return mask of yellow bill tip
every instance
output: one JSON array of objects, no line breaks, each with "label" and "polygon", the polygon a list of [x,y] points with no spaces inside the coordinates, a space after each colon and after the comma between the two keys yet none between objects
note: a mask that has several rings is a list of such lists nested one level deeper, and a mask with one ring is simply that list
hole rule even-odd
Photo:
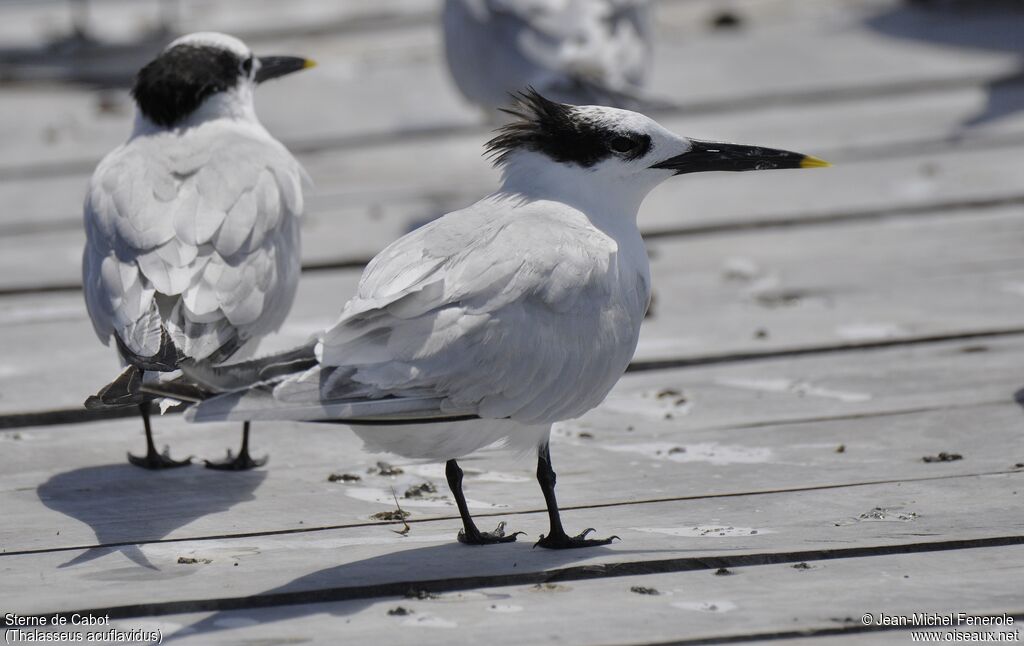
[{"label": "yellow bill tip", "polygon": [[313,68],[317,66],[317,62],[315,60],[309,59],[304,59],[303,69],[308,69]]},{"label": "yellow bill tip", "polygon": [[832,164],[822,159],[808,155],[803,158],[800,163],[800,168],[808,168],[831,167]]}]

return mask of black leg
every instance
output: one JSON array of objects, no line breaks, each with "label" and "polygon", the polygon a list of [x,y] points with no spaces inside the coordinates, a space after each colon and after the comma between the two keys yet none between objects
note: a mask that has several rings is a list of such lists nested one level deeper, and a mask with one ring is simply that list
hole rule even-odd
[{"label": "black leg", "polygon": [[169,455],[169,450],[166,446],[163,453],[157,453],[151,432],[149,402],[139,404],[139,409],[143,420],[147,444],[147,453],[142,458],[128,453],[128,460],[133,465],[149,469],[160,469],[181,467],[191,464],[191,456],[181,461],[173,460]]},{"label": "black leg", "polygon": [[446,463],[446,475],[449,486],[454,496],[465,528],[459,532],[458,539],[460,543],[475,545],[514,542],[517,536],[524,532],[516,532],[506,537],[504,530],[505,524],[502,520],[493,532],[480,532],[476,526],[469,512],[462,488],[463,472],[454,458]]},{"label": "black leg", "polygon": [[227,470],[238,471],[251,469],[265,465],[268,461],[268,455],[258,459],[251,458],[249,451],[249,444],[250,422],[246,421],[243,425],[243,435],[241,448],[236,458],[229,448],[227,454],[227,459],[222,462],[213,462],[206,460],[205,464],[207,468],[219,470]]},{"label": "black leg", "polygon": [[537,477],[544,496],[549,516],[550,530],[547,536],[542,536],[535,546],[539,546],[551,549],[563,549],[607,545],[620,537],[614,536],[604,539],[586,539],[587,535],[595,530],[591,527],[574,537],[569,537],[565,532],[561,522],[555,493],[556,475],[551,465],[549,446],[546,442],[538,451],[538,462]]}]

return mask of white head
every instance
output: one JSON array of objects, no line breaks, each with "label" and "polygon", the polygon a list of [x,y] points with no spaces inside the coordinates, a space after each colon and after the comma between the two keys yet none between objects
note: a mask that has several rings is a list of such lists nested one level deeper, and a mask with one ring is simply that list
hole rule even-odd
[{"label": "white head", "polygon": [[645,115],[627,110],[596,106],[574,106],[553,102],[531,89],[518,95],[516,108],[506,111],[520,119],[498,129],[497,134],[486,147],[503,171],[506,190],[583,203],[595,203],[636,210],[649,191],[668,178],[685,173],[716,170],[737,171],[828,166],[825,161],[798,153],[762,147],[700,141],[676,135]]},{"label": "white head", "polygon": [[137,76],[132,92],[140,113],[147,121],[158,127],[170,128],[211,118],[256,119],[253,104],[253,91],[258,83],[313,66],[314,62],[303,58],[286,56],[256,57],[243,42],[229,35],[212,32],[199,32],[178,38],[165,48],[158,57],[141,69]]}]

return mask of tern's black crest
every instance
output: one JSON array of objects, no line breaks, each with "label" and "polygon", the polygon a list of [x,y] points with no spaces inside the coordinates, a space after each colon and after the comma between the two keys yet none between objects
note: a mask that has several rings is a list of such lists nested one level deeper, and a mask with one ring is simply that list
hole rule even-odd
[{"label": "tern's black crest", "polygon": [[531,88],[514,96],[517,104],[511,109],[502,110],[520,119],[497,129],[497,135],[485,145],[497,165],[504,163],[509,155],[517,150],[529,150],[541,153],[558,162],[573,163],[585,168],[591,167],[605,159],[614,156],[630,160],[641,158],[650,150],[651,142],[649,135],[621,130],[606,122],[594,119],[592,115],[574,106],[551,101]]},{"label": "tern's black crest", "polygon": [[169,49],[139,71],[132,94],[140,110],[149,120],[158,125],[168,127],[174,125],[194,112],[208,96],[236,87],[242,73],[242,62],[237,55],[221,48],[201,45],[182,44]]}]

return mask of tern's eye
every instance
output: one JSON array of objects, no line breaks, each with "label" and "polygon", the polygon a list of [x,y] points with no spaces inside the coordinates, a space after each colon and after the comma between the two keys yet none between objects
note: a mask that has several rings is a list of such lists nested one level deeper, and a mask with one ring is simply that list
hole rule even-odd
[{"label": "tern's eye", "polygon": [[633,140],[624,136],[615,136],[609,143],[610,148],[615,152],[620,153],[629,153],[636,149],[638,144]]},{"label": "tern's eye", "polygon": [[242,67],[243,71],[247,76],[251,74],[254,62],[252,55],[242,63]]}]

